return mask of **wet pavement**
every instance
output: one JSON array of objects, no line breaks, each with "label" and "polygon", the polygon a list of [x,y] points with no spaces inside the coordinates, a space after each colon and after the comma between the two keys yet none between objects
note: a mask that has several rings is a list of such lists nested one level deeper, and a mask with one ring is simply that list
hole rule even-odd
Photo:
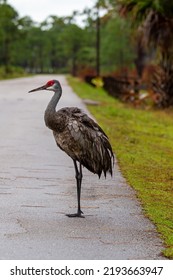
[{"label": "wet pavement", "polygon": [[3,81],[0,82],[0,105],[1,109],[0,128],[0,235],[0,259],[43,259],[91,259],[95,260],[102,259],[123,259],[164,259],[161,254],[163,245],[152,223],[143,216],[140,205],[135,196],[135,192],[126,184],[116,163],[113,178],[109,177],[105,180],[103,176],[99,181],[97,176],[84,169],[84,173],[81,200],[82,209],[85,215],[85,219],[75,218],[69,218],[64,214],[75,212],[77,207],[76,190],[73,163],[71,159],[56,146],[52,133],[44,124],[44,111],[53,93],[48,92],[26,93],[31,89],[40,86],[52,78],[59,79],[63,89],[63,95],[58,106],[60,108],[66,106],[75,106],[86,109],[81,100],[74,94],[63,76],[38,75],[40,76]]}]

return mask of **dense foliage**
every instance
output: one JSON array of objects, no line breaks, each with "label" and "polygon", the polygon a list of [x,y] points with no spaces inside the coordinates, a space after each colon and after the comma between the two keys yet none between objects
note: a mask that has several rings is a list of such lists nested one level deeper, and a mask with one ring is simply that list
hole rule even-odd
[{"label": "dense foliage", "polygon": [[[79,74],[83,74],[95,71],[96,63],[96,12],[97,6],[92,9],[86,9],[81,16],[84,20],[82,27],[76,23],[76,17],[77,13],[73,13],[73,15],[68,17],[59,17],[56,15],[51,15],[41,23],[36,23],[28,16],[21,19],[13,7],[8,4],[8,1],[0,1],[0,66],[5,66],[6,72],[10,71],[11,65],[21,67],[30,72],[37,73],[44,72],[48,73],[55,72],[70,72],[74,75]],[[109,8],[105,5],[104,1],[100,1],[100,9],[104,6],[105,12],[101,18],[100,61],[102,72],[109,73],[126,64],[133,66],[134,55],[133,46],[131,43],[129,25],[115,13],[109,13]]]},{"label": "dense foliage", "polygon": [[[22,69],[30,73],[70,73],[74,76],[78,75],[84,77],[102,76],[106,74],[120,77],[119,83],[123,85],[120,95],[125,94],[128,100],[140,100],[140,90],[143,89],[147,90],[149,98],[159,107],[167,107],[173,104],[173,6],[172,1],[164,0],[95,0],[95,5],[90,9],[86,9],[80,14],[74,11],[71,16],[59,17],[55,14],[50,16],[40,23],[36,23],[28,16],[20,18],[17,12],[13,7],[9,5],[7,0],[0,0],[0,76],[9,75],[13,68]],[[83,19],[83,25],[76,24],[79,18]],[[115,93],[117,86],[115,88],[109,85]],[[124,89],[124,83],[130,85]]]},{"label": "dense foliage", "polygon": [[173,31],[173,2],[168,0],[145,0],[147,1],[139,0],[116,0],[119,4],[120,9],[120,13],[126,17],[130,17],[132,21],[136,26],[140,27],[140,32],[137,33],[140,34],[142,44],[149,48],[155,55],[155,59],[157,62],[158,67],[155,72],[153,76],[152,85],[152,89],[158,94],[159,102],[160,106],[164,107],[173,106]]}]

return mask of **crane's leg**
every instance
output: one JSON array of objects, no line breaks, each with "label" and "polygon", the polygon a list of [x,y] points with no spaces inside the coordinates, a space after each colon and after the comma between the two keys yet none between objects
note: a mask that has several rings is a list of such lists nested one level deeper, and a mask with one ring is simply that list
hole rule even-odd
[{"label": "crane's leg", "polygon": [[79,164],[79,168],[78,170],[77,162],[74,160],[73,159],[75,170],[76,176],[77,190],[77,194],[78,208],[77,213],[73,214],[67,214],[68,217],[79,217],[84,218],[83,214],[82,216],[83,212],[81,211],[80,202],[81,191],[82,177],[82,166],[80,162]]}]

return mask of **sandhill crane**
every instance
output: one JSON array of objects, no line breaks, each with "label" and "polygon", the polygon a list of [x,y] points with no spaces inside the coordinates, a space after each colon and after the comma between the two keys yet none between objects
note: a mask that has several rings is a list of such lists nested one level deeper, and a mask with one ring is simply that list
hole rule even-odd
[{"label": "sandhill crane", "polygon": [[78,206],[77,213],[73,214],[67,214],[68,217],[83,217],[80,204],[81,189],[82,179],[82,166],[86,167],[86,168],[93,173],[98,174],[99,179],[103,171],[105,178],[108,171],[112,176],[112,170],[114,159],[112,148],[110,144],[107,136],[98,124],[80,109],[76,107],[65,107],[57,111],[56,112],[56,107],[59,100],[62,94],[62,89],[59,81],[55,80],[49,80],[46,84],[42,86],[29,91],[29,92],[33,92],[43,90],[53,91],[54,94],[49,103],[45,112],[44,118],[46,126],[53,131],[53,133],[57,146],[73,159],[74,166],[76,175],[77,191],[77,196]]}]

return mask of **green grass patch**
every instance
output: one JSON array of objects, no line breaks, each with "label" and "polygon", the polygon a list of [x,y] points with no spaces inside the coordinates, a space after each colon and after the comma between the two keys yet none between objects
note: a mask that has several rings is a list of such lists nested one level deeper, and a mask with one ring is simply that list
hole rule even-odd
[{"label": "green grass patch", "polygon": [[0,66],[0,80],[9,79],[23,77],[28,76],[28,75],[24,70],[24,69],[20,67],[10,66],[9,66],[7,70],[5,67],[6,66]]},{"label": "green grass patch", "polygon": [[105,131],[109,137],[120,166],[122,172],[127,181],[136,191],[137,195],[140,200],[145,213],[154,223],[165,242],[166,248],[163,253],[166,256],[173,259],[173,112],[170,111],[133,109],[126,104],[123,104],[110,96],[101,88],[94,88],[76,78],[68,77],[69,83],[77,94],[83,99],[90,99],[101,103],[97,106],[88,106],[90,111]]}]

